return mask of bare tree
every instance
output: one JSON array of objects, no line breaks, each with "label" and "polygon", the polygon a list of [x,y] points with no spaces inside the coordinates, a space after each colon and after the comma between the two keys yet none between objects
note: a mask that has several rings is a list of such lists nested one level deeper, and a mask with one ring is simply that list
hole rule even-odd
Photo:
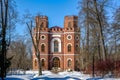
[{"label": "bare tree", "polygon": [[[15,53],[13,55],[14,57],[13,58],[12,61],[14,62],[15,61],[19,61],[15,63],[19,65],[20,66],[13,67],[19,69],[27,70],[25,69],[32,69],[32,42],[29,34],[27,33],[23,34],[25,35],[18,35],[17,33],[17,35],[14,40],[14,42],[13,40],[10,46],[10,50],[11,50],[13,51],[8,51],[8,54],[10,52],[11,53]],[[15,60],[13,60],[13,59],[17,59]],[[14,66],[14,64],[12,65]]]},{"label": "bare tree", "polygon": [[28,56],[31,54],[28,53],[27,48],[28,42],[27,44],[24,38],[23,40],[23,36],[21,40],[19,35],[19,41],[18,39],[14,41],[13,40],[9,48],[7,55],[7,57],[9,57],[13,56],[13,60],[12,58],[11,63],[10,69],[23,69],[24,71],[28,69],[31,69],[32,61],[31,57]]},{"label": "bare tree", "polygon": [[119,54],[117,53],[120,53],[119,48],[120,42],[119,44],[120,38],[120,7],[118,7],[115,12],[114,14],[116,14],[112,17],[114,17],[111,27],[111,31],[110,29],[112,36],[111,34],[111,39],[113,42],[112,47],[113,45],[112,52],[113,53],[115,53],[115,57],[114,57],[116,62],[117,58],[118,60]]},{"label": "bare tree", "polygon": [[[120,7],[117,9],[116,9],[114,17],[114,20],[112,25],[113,31],[112,31],[114,35],[112,36],[114,36],[115,44],[118,44],[120,39]],[[116,50],[115,51],[116,53]]]},{"label": "bare tree", "polygon": [[79,15],[81,19],[80,18],[82,26],[87,27],[85,28],[86,30],[86,34],[85,38],[86,36],[86,42],[85,40],[86,46],[86,53],[90,53],[85,55],[89,55],[91,53],[89,49],[90,43],[91,41],[89,40],[95,40],[92,34],[96,34],[97,42],[96,47],[98,47],[97,50],[99,51],[97,51],[100,60],[102,58],[104,61],[106,58],[106,56],[107,52],[106,54],[105,43],[104,35],[103,31],[104,33],[104,28],[105,28],[107,24],[105,10],[105,5],[107,4],[107,0],[96,0],[98,1],[94,0],[84,0],[81,2],[81,6],[82,6],[80,10],[80,14]]},{"label": "bare tree", "polygon": [[[40,44],[40,31],[41,30],[40,27],[38,25],[40,24],[37,24],[37,22],[36,22],[36,25],[34,26],[34,24],[35,23],[34,20],[35,20],[33,16],[31,16],[30,14],[26,14],[26,15],[24,15],[24,18],[27,19],[25,22],[26,25],[27,25],[27,28],[28,28],[29,34],[30,34],[32,41],[32,44],[33,44],[33,51],[36,56],[37,59],[38,59],[38,69],[39,69],[39,74],[38,75],[42,75],[42,68],[41,65],[42,65],[41,60],[40,60],[40,49],[39,49],[39,44]],[[37,18],[36,18],[38,22],[42,21],[40,19],[41,16],[39,15],[37,16]],[[35,27],[36,26],[36,27]]]},{"label": "bare tree", "polygon": [[3,80],[3,77],[6,77],[6,70],[9,66],[8,65],[9,61],[6,57],[7,50],[9,45],[10,45],[11,35],[11,33],[12,25],[13,27],[16,22],[14,20],[16,16],[15,13],[14,7],[13,4],[14,6],[13,0],[0,0],[0,28],[1,34],[0,32],[1,36],[0,35],[1,39],[1,46],[0,61],[0,76]]},{"label": "bare tree", "polygon": [[[98,29],[100,37],[100,41],[103,55],[102,53],[102,57],[104,61],[106,59],[106,57],[105,59],[106,55],[105,43],[104,40],[103,29],[105,22],[104,23],[105,19],[104,15],[105,16],[104,14],[104,10],[105,4],[107,0],[105,0],[101,1],[103,2],[99,1],[94,0],[94,5],[96,17],[96,19],[99,29]],[[101,2],[100,4],[99,6],[99,2]]]}]

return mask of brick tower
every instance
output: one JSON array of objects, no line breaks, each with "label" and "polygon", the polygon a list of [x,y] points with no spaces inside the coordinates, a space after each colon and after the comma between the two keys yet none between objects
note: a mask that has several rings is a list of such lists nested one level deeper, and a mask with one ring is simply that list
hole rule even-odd
[{"label": "brick tower", "polygon": [[[54,26],[50,28],[48,28],[48,18],[45,16],[41,16],[43,17],[36,17],[36,27],[40,27],[41,28],[40,35],[41,39],[40,40],[40,54],[42,65],[42,69],[45,70],[50,70],[56,68],[61,70],[65,70],[69,69],[76,70],[78,69],[78,56],[80,52],[79,50],[80,42],[80,36],[78,24],[78,17],[76,16],[66,16],[64,19],[64,28],[62,28],[58,26]],[[38,69],[38,65],[36,64],[37,62],[37,58],[33,55],[33,70],[37,70]],[[38,20],[41,19],[41,21]],[[33,50],[33,54],[34,54],[34,52]]]}]

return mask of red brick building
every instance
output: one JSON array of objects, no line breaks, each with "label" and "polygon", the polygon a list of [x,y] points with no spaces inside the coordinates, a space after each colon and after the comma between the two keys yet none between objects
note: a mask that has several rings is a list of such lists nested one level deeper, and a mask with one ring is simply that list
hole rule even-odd
[{"label": "red brick building", "polygon": [[[42,69],[45,70],[50,70],[54,68],[58,68],[62,70],[73,69],[71,70],[76,70],[78,67],[78,61],[79,61],[77,57],[79,57],[79,52],[80,52],[79,48],[80,44],[80,34],[78,24],[78,17],[76,16],[65,16],[64,21],[64,28],[63,28],[56,26],[49,28],[48,25],[48,17],[46,16],[38,17],[37,15],[36,20],[36,24],[37,26],[35,27],[39,27],[41,28],[40,35],[40,54],[42,65]],[[37,58],[36,58],[33,50],[33,70],[37,70],[38,68],[37,62]],[[42,20],[40,21],[40,23],[38,19]]]}]

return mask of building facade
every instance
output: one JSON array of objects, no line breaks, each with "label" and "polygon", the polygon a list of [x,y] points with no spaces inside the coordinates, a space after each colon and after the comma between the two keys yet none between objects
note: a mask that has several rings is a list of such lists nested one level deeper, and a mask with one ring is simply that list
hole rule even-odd
[{"label": "building facade", "polygon": [[[40,57],[42,64],[42,69],[45,70],[53,70],[51,69],[57,68],[62,70],[66,70],[70,69],[73,70],[77,70],[79,67],[78,68],[79,60],[78,58],[80,53],[80,47],[79,49],[80,43],[80,31],[78,25],[78,17],[76,16],[65,16],[64,21],[64,28],[58,27],[59,26],[54,26],[50,28],[48,26],[48,18],[47,16],[43,16],[41,17],[37,16],[36,19],[36,27],[40,27],[40,33],[39,31],[40,37],[40,45],[39,43],[40,49],[39,47],[40,51]],[[33,70],[38,70],[37,58],[36,57],[34,51],[33,52]],[[36,33],[35,29],[34,32],[35,33]]]}]

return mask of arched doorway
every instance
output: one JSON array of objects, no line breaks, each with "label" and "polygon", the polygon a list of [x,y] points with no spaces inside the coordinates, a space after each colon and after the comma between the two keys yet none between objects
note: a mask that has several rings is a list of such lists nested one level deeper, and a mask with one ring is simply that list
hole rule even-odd
[{"label": "arched doorway", "polygon": [[60,59],[58,57],[54,57],[56,58],[53,58],[52,65],[52,67],[57,68],[61,67],[60,66]]}]

